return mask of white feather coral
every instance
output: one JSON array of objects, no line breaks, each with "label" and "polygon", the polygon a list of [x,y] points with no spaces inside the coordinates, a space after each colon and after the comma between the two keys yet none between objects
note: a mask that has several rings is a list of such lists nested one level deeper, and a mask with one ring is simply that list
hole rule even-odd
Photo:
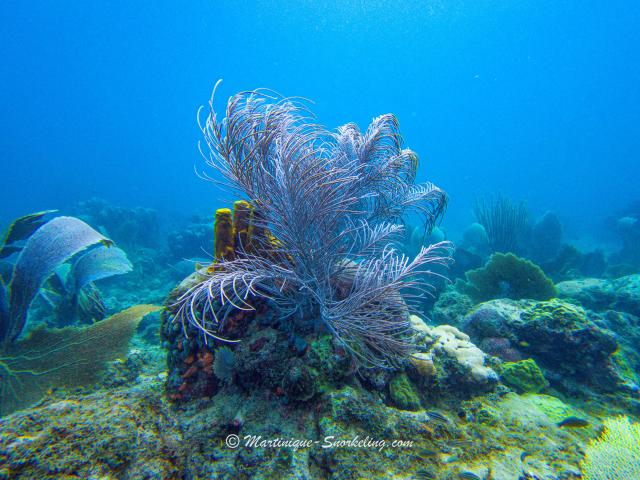
[{"label": "white feather coral", "polygon": [[607,418],[604,423],[604,430],[598,439],[592,440],[586,449],[585,458],[581,465],[584,480],[627,480],[640,478],[640,423],[631,423],[628,417],[624,416]]}]

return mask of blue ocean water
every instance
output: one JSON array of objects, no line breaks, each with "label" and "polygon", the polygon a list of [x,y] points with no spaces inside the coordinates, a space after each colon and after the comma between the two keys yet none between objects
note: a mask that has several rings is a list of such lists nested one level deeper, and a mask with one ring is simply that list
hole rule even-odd
[{"label": "blue ocean water", "polygon": [[477,196],[500,192],[516,200],[525,200],[535,215],[551,209],[559,215],[567,231],[584,240],[602,233],[603,219],[637,199],[640,141],[640,5],[634,2],[470,1],[422,1],[231,2],[227,1],[159,2],[38,2],[4,1],[0,7],[0,79],[1,223],[31,211],[66,207],[95,195],[117,205],[153,207],[162,212],[210,212],[220,204],[220,194],[193,173],[204,165],[198,152],[197,108],[206,104],[216,79],[223,79],[218,108],[235,92],[265,86],[286,95],[310,98],[319,122],[331,128],[353,120],[364,129],[373,116],[392,111],[398,116],[406,144],[421,156],[420,178],[433,181],[449,193],[451,202],[444,226],[456,230],[472,221],[471,204]]}]

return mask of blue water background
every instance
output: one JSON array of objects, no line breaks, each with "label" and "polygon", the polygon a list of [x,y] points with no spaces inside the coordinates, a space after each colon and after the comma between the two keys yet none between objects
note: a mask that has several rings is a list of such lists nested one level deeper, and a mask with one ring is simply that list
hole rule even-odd
[{"label": "blue water background", "polygon": [[149,2],[140,1],[50,2],[4,1],[0,6],[0,225],[18,215],[47,208],[65,208],[95,195],[119,205],[156,207],[169,218],[176,212],[211,212],[219,205],[220,194],[194,174],[194,166],[203,167],[196,144],[201,137],[195,120],[198,107],[206,103],[216,79],[223,78],[218,106],[235,91],[264,87],[313,99],[318,122],[332,128],[352,120],[364,128],[375,115],[393,111],[398,117],[407,146],[420,153],[420,178],[432,180],[448,191],[452,200],[445,225],[454,232],[472,220],[471,205],[477,195],[501,192],[517,200],[526,199],[534,215],[549,209],[558,213],[571,235],[587,239],[602,233],[604,218],[638,198],[640,133],[640,3],[600,1],[451,1],[234,2],[230,1]]}]

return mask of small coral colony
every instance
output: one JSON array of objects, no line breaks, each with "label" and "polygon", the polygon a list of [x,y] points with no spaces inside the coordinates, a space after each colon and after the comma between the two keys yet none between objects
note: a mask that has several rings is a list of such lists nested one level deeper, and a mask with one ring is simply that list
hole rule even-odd
[{"label": "small coral colony", "polygon": [[[351,122],[331,132],[307,119],[305,104],[263,90],[231,96],[221,119],[212,105],[201,123],[209,179],[235,193],[233,208],[219,208],[211,226],[208,213],[174,221],[170,230],[153,210],[119,208],[94,198],[67,212],[44,211],[19,218],[10,225],[0,250],[0,470],[8,478],[117,478],[303,478],[640,479],[640,382],[640,207],[632,205],[611,222],[619,237],[619,250],[581,251],[564,241],[561,221],[550,211],[532,223],[526,205],[504,197],[480,198],[472,208],[477,220],[451,242],[441,222],[449,198],[434,184],[417,182],[419,157],[403,145],[395,115],[377,116],[364,132]],[[410,448],[367,448],[361,444],[273,448],[268,444],[230,448],[223,443],[229,435],[318,440],[410,441]],[[142,447],[138,437],[103,428],[103,420],[126,430],[154,418],[159,422]],[[213,259],[201,259],[212,242]],[[104,439],[121,439],[103,449]],[[47,458],[36,453],[47,444]],[[84,451],[81,460],[69,452]]]}]

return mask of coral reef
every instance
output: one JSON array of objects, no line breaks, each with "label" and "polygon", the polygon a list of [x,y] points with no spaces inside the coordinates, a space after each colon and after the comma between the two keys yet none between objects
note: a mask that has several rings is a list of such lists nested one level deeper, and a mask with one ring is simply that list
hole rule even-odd
[{"label": "coral reef", "polygon": [[518,257],[511,253],[504,254],[496,253],[491,256],[488,262],[483,268],[466,272],[466,283],[458,283],[463,291],[479,302],[499,298],[546,300],[552,298],[557,294],[553,283],[538,266],[527,260]]},{"label": "coral reef", "polygon": [[485,363],[486,355],[470,341],[470,337],[451,325],[442,325],[435,327],[429,327],[418,316],[411,316],[411,323],[423,351],[412,355],[410,362],[414,367],[421,384],[430,397],[440,395],[452,398],[458,397],[465,398],[493,389],[496,385],[498,378],[497,374]]},{"label": "coral reef", "polygon": [[453,286],[449,285],[440,293],[430,313],[431,320],[436,324],[444,324],[458,326],[463,317],[473,308],[474,304],[473,300],[468,296],[461,292]]},{"label": "coral reef", "polygon": [[598,311],[614,310],[620,312],[624,312],[636,316],[640,316],[640,275],[631,275],[611,280],[587,278],[562,282],[556,285],[559,297],[579,302],[586,308]]},{"label": "coral reef", "polygon": [[569,245],[563,245],[554,258],[543,260],[540,264],[544,271],[548,273],[556,282],[567,280],[577,279],[586,276],[603,276],[609,269],[602,249],[586,253],[579,251],[576,247]]},{"label": "coral reef", "polygon": [[562,244],[562,226],[557,216],[551,212],[547,212],[535,222],[531,232],[531,251],[533,259],[538,263],[541,263],[556,258]]},{"label": "coral reef", "polygon": [[[507,393],[490,372],[485,383],[478,381],[478,371],[497,372],[503,367],[474,346],[466,335],[453,327],[429,327],[417,315],[410,318],[418,349],[396,373],[358,367],[336,337],[319,331],[304,335],[284,329],[273,306],[267,303],[253,311],[233,311],[225,322],[224,336],[242,342],[224,344],[205,342],[200,335],[183,336],[182,325],[170,321],[170,311],[163,313],[163,338],[175,358],[166,380],[155,371],[150,377],[139,370],[153,368],[140,360],[140,350],[132,351],[128,360],[111,366],[108,389],[85,395],[61,396],[62,390],[47,394],[35,409],[7,416],[0,425],[0,473],[16,478],[58,478],[62,475],[99,476],[103,478],[173,478],[181,475],[190,478],[309,478],[398,477],[469,478],[490,476],[497,480],[520,478],[579,478],[583,447],[597,432],[597,424],[583,428],[557,427],[568,418],[592,418],[555,396]],[[460,327],[475,335],[474,325],[497,337],[506,338],[536,360],[534,342],[524,345],[511,321],[502,316],[512,316],[515,323],[538,322],[550,330],[554,321],[545,317],[557,318],[564,335],[575,335],[572,325],[581,328],[581,318],[596,330],[630,319],[590,313],[568,303],[497,300],[484,304],[466,316]],[[363,442],[411,440],[411,446],[390,448],[338,446],[356,438]],[[309,447],[269,447],[266,441],[275,438],[318,441]],[[188,278],[166,302],[169,307],[184,290],[206,277],[205,266]],[[223,443],[229,434],[237,434],[242,441],[264,442],[232,449]],[[194,400],[169,406],[162,397],[165,380],[170,399]],[[442,311],[459,309],[453,297],[443,302]],[[477,324],[467,320],[481,309],[489,310]],[[42,455],[44,437],[57,439]],[[503,307],[490,310],[484,307],[495,304]],[[552,384],[557,386],[557,376],[551,376]],[[541,365],[547,375],[550,365]],[[139,427],[146,433],[138,438]]]},{"label": "coral reef", "polygon": [[208,252],[212,252],[213,238],[213,234],[211,218],[204,216],[194,215],[184,222],[184,224],[174,228],[167,235],[167,253],[170,258],[174,260],[179,260],[201,258]]},{"label": "coral reef", "polygon": [[406,335],[411,308],[418,309],[415,300],[431,292],[433,279],[442,274],[436,267],[448,264],[448,242],[423,247],[412,260],[400,253],[393,240],[404,230],[398,221],[412,208],[423,216],[423,226],[428,232],[440,217],[446,204],[445,194],[432,184],[415,184],[417,157],[412,151],[402,148],[396,117],[384,115],[375,119],[363,135],[354,124],[348,124],[331,133],[307,122],[294,102],[282,98],[277,101],[256,91],[236,95],[229,100],[225,119],[220,122],[213,108],[201,127],[210,150],[209,163],[249,199],[243,211],[250,212],[247,225],[261,233],[252,236],[252,247],[234,245],[233,220],[231,210],[218,210],[216,224],[216,263],[196,285],[183,292],[174,311],[174,321],[205,336],[210,341],[221,340],[227,317],[238,311],[255,309],[255,302],[267,300],[273,304],[289,330],[323,329],[335,336],[360,363],[367,366],[391,366],[406,358],[414,346]]},{"label": "coral reef", "polygon": [[614,255],[613,261],[617,263],[623,263],[628,264],[634,267],[636,272],[640,264],[640,216],[636,213],[617,218],[615,227],[621,242],[621,247],[619,252]]},{"label": "coral reef", "polygon": [[508,347],[514,347],[523,354],[532,357],[538,365],[544,369],[545,375],[553,387],[569,392],[575,392],[575,386],[569,386],[572,380],[601,392],[609,392],[624,389],[627,382],[616,365],[613,355],[621,346],[619,339],[608,327],[612,325],[603,317],[572,304],[555,299],[547,302],[495,300],[484,303],[479,306],[465,318],[462,328],[482,345],[486,339],[502,338],[508,340]]},{"label": "coral reef", "polygon": [[[623,439],[637,442],[636,423],[607,420],[600,440],[601,418],[612,415],[640,416],[640,282],[638,274],[615,279],[574,279],[555,285],[538,266],[509,252],[526,250],[562,280],[605,270],[604,253],[585,254],[562,244],[562,228],[554,215],[546,213],[529,233],[525,207],[502,198],[476,204],[478,222],[467,230],[455,255],[460,281],[445,288],[444,274],[452,255],[445,231],[436,226],[446,206],[446,195],[432,184],[416,185],[417,155],[403,148],[394,116],[377,117],[363,134],[353,123],[331,132],[308,122],[295,101],[257,91],[231,97],[223,121],[212,111],[201,126],[212,155],[207,159],[245,199],[174,229],[162,251],[156,212],[112,207],[96,200],[84,206],[96,223],[134,251],[129,258],[103,235],[76,218],[45,222],[46,211],[16,220],[0,253],[0,316],[7,340],[0,357],[0,478],[253,478],[390,478],[514,480],[601,478],[625,470],[624,458],[637,453]],[[41,325],[20,339],[21,327],[7,322],[16,308],[33,318],[69,291],[89,324],[116,306],[124,307],[143,297],[164,301],[159,326],[154,305],[139,305],[87,326],[53,330]],[[176,261],[212,251],[213,262]],[[412,208],[422,215],[422,224],[410,226]],[[103,298],[92,283],[105,278]],[[10,283],[12,258],[20,281]],[[105,279],[131,269],[130,257],[135,268],[131,275]],[[59,232],[51,243],[46,228]],[[160,362],[166,348],[166,371]]]},{"label": "coral reef", "polygon": [[466,370],[467,381],[476,382],[482,384],[496,382],[497,376],[493,370],[485,365],[485,354],[471,342],[469,336],[454,327],[447,325],[441,325],[426,331],[427,341],[433,342],[433,349],[434,355],[437,359],[442,352],[456,361],[462,369]]},{"label": "coral reef", "polygon": [[105,233],[116,242],[124,246],[127,251],[133,252],[141,247],[148,248],[155,248],[159,246],[160,235],[159,218],[157,212],[152,209],[137,207],[131,208],[111,205],[105,199],[93,198],[79,204],[75,209],[78,216]]},{"label": "coral reef", "polygon": [[129,478],[179,478],[186,469],[184,450],[186,445],[178,422],[158,393],[160,384],[147,381],[126,390],[102,391],[84,396],[72,396],[63,399],[52,396],[44,406],[5,417],[0,428],[0,476],[7,478],[53,479],[90,478],[116,479]]},{"label": "coral reef", "polygon": [[[331,478],[414,478],[429,470],[434,478],[459,478],[460,472],[474,472],[481,478],[490,470],[495,480],[511,480],[525,474],[532,478],[557,477],[578,479],[581,448],[595,432],[591,429],[570,430],[558,428],[556,418],[551,418],[535,404],[535,397],[493,394],[458,403],[453,411],[431,406],[431,410],[405,411],[387,405],[377,396],[357,387],[347,385],[330,390],[323,402],[283,404],[278,397],[230,390],[194,407],[179,409],[169,407],[162,397],[162,378],[143,377],[136,385],[60,399],[53,394],[42,406],[6,417],[0,425],[0,474],[13,478],[59,478],[68,477],[117,479],[122,478]],[[232,434],[239,436],[239,448],[230,448],[224,441]],[[273,443],[274,439],[282,439],[279,447]]]},{"label": "coral reef", "polygon": [[[167,385],[170,397],[175,400],[184,400],[214,395],[223,387],[232,383],[248,392],[262,391],[270,392],[294,402],[308,400],[325,389],[329,385],[341,385],[345,376],[353,373],[353,362],[345,350],[333,342],[331,335],[324,335],[318,338],[312,336],[305,340],[299,337],[292,338],[285,330],[268,325],[273,317],[272,312],[265,311],[257,315],[251,312],[249,316],[237,320],[237,329],[242,332],[242,341],[224,346],[209,345],[196,336],[190,339],[183,338],[180,326],[163,320],[163,338],[173,345],[168,356],[169,374]],[[230,335],[237,334],[227,330]]]},{"label": "coral reef", "polygon": [[479,223],[473,223],[464,230],[462,239],[458,246],[463,248],[475,254],[483,257],[487,256],[491,253],[491,249],[488,236],[484,226]]},{"label": "coral reef", "polygon": [[400,373],[391,380],[389,384],[389,394],[394,404],[399,408],[403,410],[419,410],[421,406],[418,393],[408,377],[405,373]]}]

